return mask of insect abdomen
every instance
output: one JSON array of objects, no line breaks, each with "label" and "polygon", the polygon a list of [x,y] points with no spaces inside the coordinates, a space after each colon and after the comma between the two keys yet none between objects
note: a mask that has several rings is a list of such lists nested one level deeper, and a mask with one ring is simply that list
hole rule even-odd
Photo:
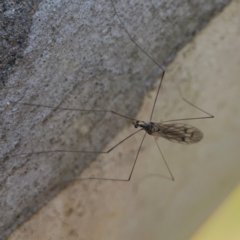
[{"label": "insect abdomen", "polygon": [[161,130],[152,134],[154,136],[162,137],[170,141],[179,143],[184,144],[190,144],[198,142],[203,138],[203,133],[198,129],[197,128],[187,124],[175,123],[177,124],[160,124],[159,129]]}]

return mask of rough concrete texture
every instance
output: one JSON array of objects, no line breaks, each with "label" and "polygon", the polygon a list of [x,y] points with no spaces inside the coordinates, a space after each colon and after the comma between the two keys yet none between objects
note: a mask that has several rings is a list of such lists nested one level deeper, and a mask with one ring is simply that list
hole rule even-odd
[{"label": "rough concrete texture", "polygon": [[[9,101],[19,101],[62,107],[93,109],[112,109],[128,116],[134,117],[142,103],[143,96],[152,88],[156,77],[162,71],[131,42],[119,23],[110,1],[43,1],[39,3],[38,8],[32,18],[32,23],[26,48],[21,58],[16,63],[14,69],[6,82],[6,86],[1,89],[1,171],[0,175],[1,185],[0,216],[1,238],[7,236],[15,227],[21,223],[54,195],[83,169],[97,156],[93,154],[52,154],[28,155],[12,157],[7,156],[23,152],[60,149],[100,151],[126,124],[126,120],[102,113],[83,113],[75,111],[65,111],[40,107],[32,107],[19,104],[13,104]],[[218,10],[229,1],[217,0],[192,2],[186,1],[118,1],[116,7],[125,24],[136,40],[154,59],[161,64],[169,61],[183,43],[194,35],[211,17]],[[121,146],[118,154],[109,155],[108,159],[124,160],[132,164],[127,156],[133,156],[137,147],[129,150]],[[105,158],[97,165],[96,176],[112,166]],[[168,103],[164,102],[162,111],[171,112],[175,106],[176,101],[170,97]],[[170,193],[176,185],[162,180],[158,183],[166,187]],[[130,169],[122,160],[118,166],[119,170]],[[198,78],[191,78],[196,85],[202,83],[202,78],[199,74]],[[76,194],[92,196],[86,189]],[[116,189],[120,184],[105,183],[104,187],[111,185]],[[93,195],[96,201],[102,202],[100,195]],[[176,178],[180,178],[174,166]],[[85,215],[80,208],[79,216]],[[174,159],[174,156],[168,155],[168,159]],[[72,208],[68,207],[70,217]],[[131,191],[131,185],[125,185]],[[192,91],[203,88],[199,87],[191,90]],[[167,91],[171,97],[174,93]],[[208,75],[204,79],[212,79]],[[128,170],[123,172],[128,176]],[[186,76],[182,81],[191,77]],[[121,199],[124,207],[125,200]],[[95,174],[90,171],[89,176]],[[89,189],[87,181],[85,187]],[[58,215],[52,217],[60,219]],[[80,198],[78,204],[82,205]],[[116,177],[113,171],[112,177]],[[113,196],[111,189],[109,194]],[[87,205],[85,211],[89,211]],[[124,196],[118,195],[119,199]],[[166,195],[165,200],[170,196]],[[134,137],[131,141],[135,142]],[[206,53],[205,49],[201,51]]]},{"label": "rough concrete texture", "polygon": [[25,47],[26,41],[31,25],[31,17],[34,13],[36,9],[37,5],[39,1],[37,0],[28,0],[24,1],[12,0],[5,1],[1,1],[0,4],[0,54],[1,58],[0,65],[0,85],[4,84],[6,77],[11,73],[12,69],[15,65],[16,59],[21,57]]}]

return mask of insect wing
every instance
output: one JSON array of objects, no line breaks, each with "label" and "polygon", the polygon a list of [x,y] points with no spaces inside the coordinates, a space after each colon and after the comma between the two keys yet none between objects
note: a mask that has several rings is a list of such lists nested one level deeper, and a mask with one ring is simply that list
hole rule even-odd
[{"label": "insect wing", "polygon": [[158,132],[158,136],[161,137],[162,137],[172,142],[184,144],[190,144],[200,142],[203,137],[203,133],[198,129],[197,128],[187,124],[176,123],[174,124],[159,124],[159,126],[161,129],[162,130]]}]

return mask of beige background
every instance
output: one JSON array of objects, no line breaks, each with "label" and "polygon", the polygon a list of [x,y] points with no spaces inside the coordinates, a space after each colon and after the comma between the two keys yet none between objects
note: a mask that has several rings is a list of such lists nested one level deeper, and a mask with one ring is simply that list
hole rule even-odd
[{"label": "beige background", "polygon": [[[208,26],[181,50],[175,60],[168,66],[154,116],[154,121],[188,117],[204,116],[204,114],[182,102],[176,88],[178,84],[188,100],[214,115],[215,119],[188,121],[188,123],[195,126],[204,132],[204,138],[200,143],[190,146],[175,144],[162,139],[159,140],[164,155],[175,177],[175,182],[170,181],[168,173],[153,139],[149,136],[145,139],[131,182],[92,181],[77,181],[69,186],[10,236],[9,240],[18,239],[84,239],[88,240],[125,239],[164,239],[189,239],[192,235],[234,187],[239,182],[240,176],[239,172],[240,168],[239,154],[240,132],[239,128],[240,120],[239,100],[240,92],[240,53],[240,0],[235,0],[221,12]],[[131,168],[135,151],[141,139],[138,135],[105,158],[100,163],[96,162],[85,172],[83,176],[98,176],[126,178]],[[155,93],[151,91],[146,97],[141,111],[138,119],[148,120]],[[109,146],[127,134],[128,126]]]}]

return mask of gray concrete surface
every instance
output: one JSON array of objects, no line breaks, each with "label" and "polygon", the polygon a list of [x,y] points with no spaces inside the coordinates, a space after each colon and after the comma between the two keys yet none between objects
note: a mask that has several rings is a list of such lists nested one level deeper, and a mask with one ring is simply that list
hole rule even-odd
[{"label": "gray concrete surface", "polygon": [[39,0],[33,0],[19,1],[9,0],[7,1],[1,1],[0,4],[0,42],[1,40],[0,49],[0,54],[1,58],[0,67],[0,85],[4,84],[5,80],[11,72],[14,66],[17,59],[22,57],[22,55],[26,46],[26,42],[30,28],[32,23],[31,18],[35,11],[37,7]]},{"label": "gray concrete surface", "polygon": [[[69,1],[41,1],[32,18],[32,22],[25,49],[21,56],[14,64],[14,68],[5,80],[5,86],[1,90],[1,129],[2,133],[1,150],[1,200],[0,215],[1,239],[5,238],[14,228],[25,220],[34,212],[65,186],[68,180],[73,178],[89,164],[96,156],[87,154],[65,154],[29,155],[14,157],[7,156],[28,151],[51,150],[55,149],[100,150],[126,125],[126,121],[106,114],[81,113],[74,111],[63,111],[37,107],[31,107],[18,104],[10,104],[10,101],[19,101],[62,107],[93,109],[112,109],[132,117],[136,115],[142,103],[143,96],[153,87],[156,78],[161,70],[132,44],[115,15],[110,1],[98,1],[79,2]],[[180,47],[206,24],[214,14],[229,1],[212,1],[191,2],[185,1],[158,1],[154,2],[146,1],[118,2],[116,6],[124,22],[136,41],[158,62],[162,64],[169,62],[177,52]],[[102,163],[97,168],[98,172],[107,166]],[[117,158],[125,159],[120,151]]]}]

